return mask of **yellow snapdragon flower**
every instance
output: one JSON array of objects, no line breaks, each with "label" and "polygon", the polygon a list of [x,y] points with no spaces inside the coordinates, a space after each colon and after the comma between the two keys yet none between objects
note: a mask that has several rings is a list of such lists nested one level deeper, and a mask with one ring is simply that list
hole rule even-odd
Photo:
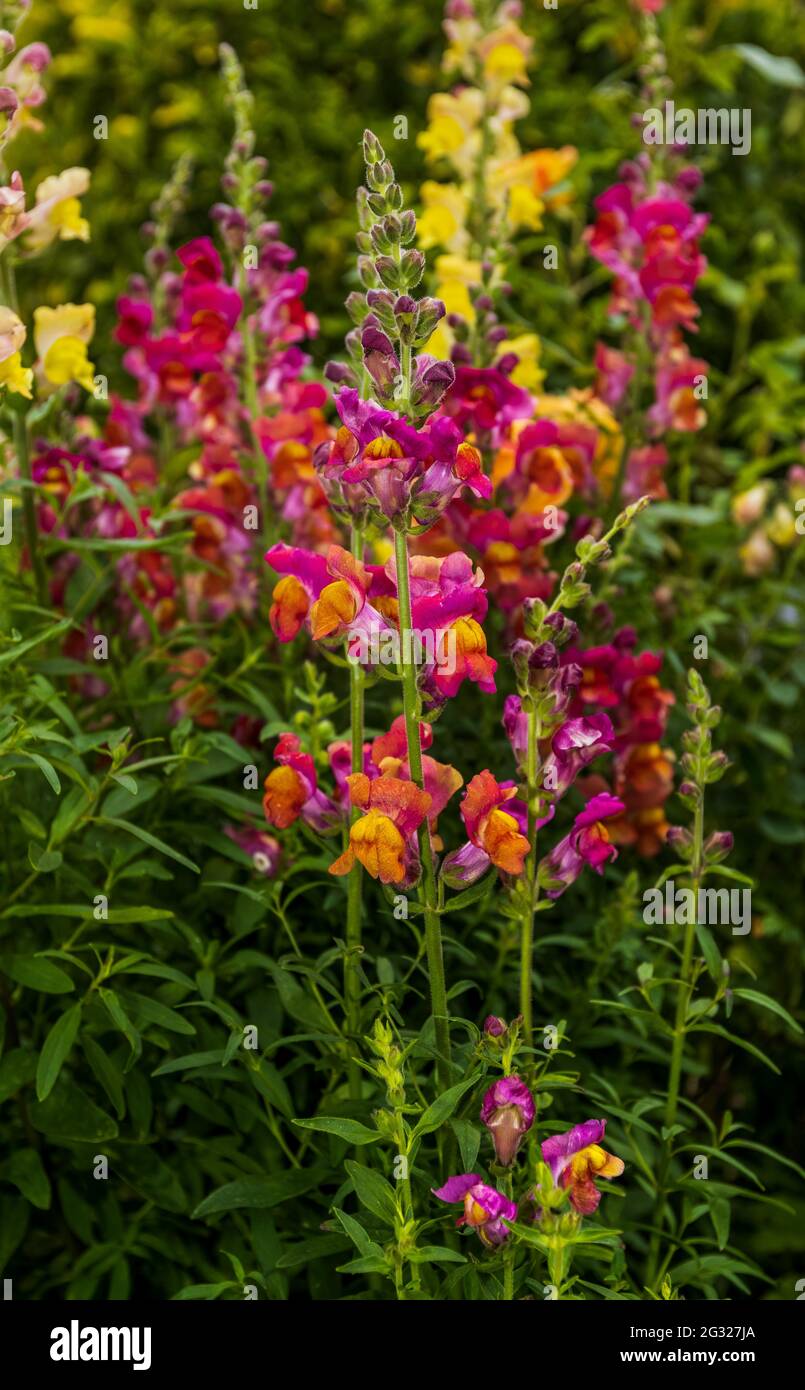
[{"label": "yellow snapdragon flower", "polygon": [[465,226],[467,213],[467,195],[454,183],[439,183],[429,179],[421,187],[423,210],[418,219],[417,225],[419,245],[424,252],[436,246],[442,247],[449,252],[462,253],[466,251],[469,237]]},{"label": "yellow snapdragon flower", "polygon": [[16,312],[7,306],[0,306],[0,386],[30,399],[32,394],[33,371],[22,366],[20,351],[26,339],[26,328]]},{"label": "yellow snapdragon flower", "polygon": [[93,389],[94,366],[88,357],[87,348],[95,329],[95,307],[90,304],[67,304],[52,308],[42,305],[34,311],[34,339],[37,351],[39,371],[43,381],[54,388],[75,381],[89,391]]}]

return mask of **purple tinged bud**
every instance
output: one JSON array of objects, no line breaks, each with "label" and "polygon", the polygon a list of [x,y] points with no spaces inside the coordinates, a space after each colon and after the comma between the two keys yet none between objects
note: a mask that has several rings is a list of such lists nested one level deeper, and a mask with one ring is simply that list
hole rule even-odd
[{"label": "purple tinged bud", "polygon": [[720,862],[729,855],[733,848],[735,838],[731,832],[723,831],[716,831],[711,834],[705,842],[703,848],[704,857],[707,863],[712,864]]},{"label": "purple tinged bud", "polygon": [[484,1096],[480,1116],[482,1122],[488,1130],[494,1144],[497,1161],[504,1167],[511,1166],[523,1138],[533,1124],[536,1112],[532,1095],[528,1087],[516,1076],[502,1077],[491,1086]]},{"label": "purple tinged bud", "polygon": [[426,362],[425,366],[419,366],[412,386],[411,399],[413,403],[435,406],[455,382],[455,368],[451,362],[435,359],[420,359],[420,362]]},{"label": "purple tinged bud", "polygon": [[520,360],[517,354],[509,352],[503,355],[495,364],[497,370],[501,372],[505,375],[510,375],[512,371],[516,368]]},{"label": "purple tinged bud", "polygon": [[505,341],[509,335],[509,330],[503,325],[497,325],[490,329],[486,336],[487,341],[491,344],[496,344]]},{"label": "purple tinged bud", "polygon": [[364,364],[381,392],[390,392],[399,371],[400,365],[389,338],[370,322],[363,330],[361,339],[364,357]]},{"label": "purple tinged bud", "polygon": [[324,370],[324,375],[326,379],[335,384],[342,384],[347,382],[351,379],[353,374],[349,366],[337,361],[333,360],[326,363]]},{"label": "purple tinged bud", "polygon": [[505,1035],[508,1031],[508,1027],[504,1020],[497,1016],[490,1015],[484,1020],[483,1031],[487,1037],[497,1038]]},{"label": "purple tinged bud", "polygon": [[558,652],[553,642],[547,641],[535,647],[529,659],[529,665],[532,670],[555,669],[558,665]]}]

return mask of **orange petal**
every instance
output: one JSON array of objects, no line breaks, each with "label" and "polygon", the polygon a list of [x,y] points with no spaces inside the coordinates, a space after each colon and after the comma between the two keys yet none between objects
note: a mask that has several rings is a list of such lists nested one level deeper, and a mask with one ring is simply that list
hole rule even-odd
[{"label": "orange petal", "polygon": [[338,876],[343,876],[350,872],[356,861],[356,856],[351,844],[350,844],[344,853],[335,861],[329,866],[328,873]]},{"label": "orange petal", "polygon": [[404,855],[405,845],[404,838],[394,823],[379,811],[372,809],[352,826],[350,833],[350,844],[356,856],[370,875],[384,883],[400,883],[405,877]]},{"label": "orange petal", "polygon": [[523,873],[524,860],[530,849],[529,840],[520,833],[518,824],[514,817],[496,807],[489,815],[481,829],[481,837],[482,846],[494,864],[504,872],[517,876]]},{"label": "orange petal", "polygon": [[311,609],[311,631],[315,640],[331,635],[339,629],[345,628],[355,618],[356,606],[355,597],[348,583],[344,580],[337,580],[325,587]]},{"label": "orange petal", "polygon": [[272,629],[280,641],[285,642],[293,640],[300,630],[308,612],[309,600],[306,590],[295,576],[287,575],[280,579],[274,590],[269,616]]},{"label": "orange petal", "polygon": [[290,826],[298,817],[302,807],[307,799],[307,790],[300,776],[292,767],[281,766],[274,769],[265,780],[265,794],[263,800],[263,806],[267,821],[277,828],[284,829]]}]

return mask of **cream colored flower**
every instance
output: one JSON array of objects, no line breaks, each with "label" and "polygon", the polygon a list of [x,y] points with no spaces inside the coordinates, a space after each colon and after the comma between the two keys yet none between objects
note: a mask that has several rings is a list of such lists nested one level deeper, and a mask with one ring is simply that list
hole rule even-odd
[{"label": "cream colored flower", "polygon": [[36,251],[42,250],[57,239],[89,241],[90,230],[89,224],[81,214],[80,198],[89,188],[90,174],[87,169],[77,166],[68,169],[57,175],[46,178],[37,188],[35,206],[28,215],[26,231],[26,249]]},{"label": "cream colored flower", "polygon": [[25,341],[27,334],[26,328],[19,316],[9,307],[0,305],[0,363],[4,362],[14,354],[18,354]]},{"label": "cream colored flower", "polygon": [[764,480],[733,496],[731,506],[732,516],[736,523],[743,526],[747,526],[759,521],[765,512],[770,489],[770,484]]}]

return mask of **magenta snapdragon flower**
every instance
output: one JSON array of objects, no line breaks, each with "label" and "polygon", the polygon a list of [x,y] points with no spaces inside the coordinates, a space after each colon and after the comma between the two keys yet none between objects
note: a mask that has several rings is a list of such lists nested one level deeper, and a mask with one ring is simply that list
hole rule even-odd
[{"label": "magenta snapdragon flower", "polygon": [[552,1136],[541,1143],[542,1158],[550,1169],[555,1184],[569,1191],[570,1204],[580,1215],[589,1215],[595,1212],[601,1200],[601,1194],[594,1183],[600,1178],[610,1179],[620,1176],[624,1170],[624,1162],[601,1147],[607,1121],[591,1119],[564,1133]]},{"label": "magenta snapdragon flower", "polygon": [[591,798],[584,810],[575,818],[572,829],[540,863],[538,871],[541,882],[546,885],[551,884],[547,889],[547,896],[555,900],[579,877],[585,865],[592,867],[598,874],[602,874],[605,864],[611,859],[617,858],[618,851],[608,836],[604,820],[618,815],[626,809],[622,801],[606,792]]},{"label": "magenta snapdragon flower", "polygon": [[464,1215],[456,1221],[458,1226],[466,1225],[476,1230],[482,1242],[489,1248],[496,1248],[507,1240],[509,1232],[503,1221],[515,1221],[517,1214],[517,1204],[483,1181],[479,1174],[470,1173],[450,1177],[440,1189],[432,1189],[435,1196],[446,1203],[464,1202]]}]

